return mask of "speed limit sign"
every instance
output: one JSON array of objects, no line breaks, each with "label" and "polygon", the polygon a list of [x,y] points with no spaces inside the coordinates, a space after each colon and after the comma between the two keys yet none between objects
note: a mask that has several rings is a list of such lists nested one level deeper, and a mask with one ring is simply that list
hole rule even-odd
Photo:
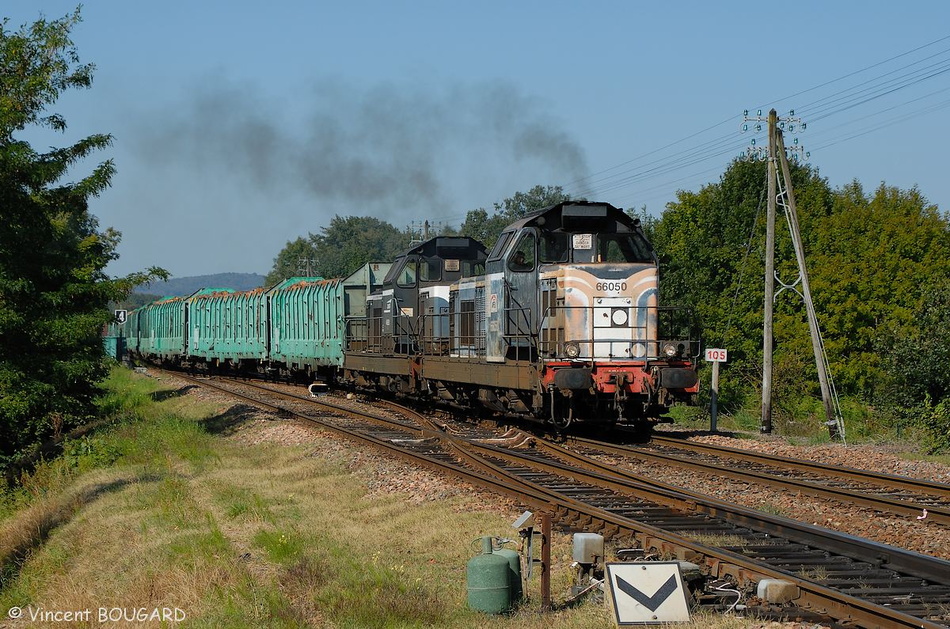
[{"label": "speed limit sign", "polygon": [[707,348],[705,351],[705,360],[709,362],[727,362],[727,350],[719,348]]}]

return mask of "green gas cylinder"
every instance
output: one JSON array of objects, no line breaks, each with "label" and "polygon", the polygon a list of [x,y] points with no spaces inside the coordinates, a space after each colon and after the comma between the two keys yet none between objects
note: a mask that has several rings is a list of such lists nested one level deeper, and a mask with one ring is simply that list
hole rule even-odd
[{"label": "green gas cylinder", "polygon": [[517,606],[520,602],[523,596],[520,556],[518,552],[506,548],[493,551],[493,554],[504,557],[508,560],[509,566],[509,578],[510,600],[512,606]]},{"label": "green gas cylinder", "polygon": [[475,610],[491,614],[498,614],[509,610],[511,603],[511,595],[509,587],[509,574],[510,568],[508,559],[492,552],[492,537],[482,537],[483,553],[474,557],[467,563],[467,578],[468,600],[469,607]]}]

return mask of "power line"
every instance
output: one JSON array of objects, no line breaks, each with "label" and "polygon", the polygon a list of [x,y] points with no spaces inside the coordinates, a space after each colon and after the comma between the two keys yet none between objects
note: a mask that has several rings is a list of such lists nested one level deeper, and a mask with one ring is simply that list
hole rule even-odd
[{"label": "power line", "polygon": [[[744,143],[736,141],[734,134],[723,135],[692,145],[688,142],[735,119],[731,117],[651,151],[583,178],[576,179],[564,186],[566,192],[575,196],[590,196],[630,189],[647,192],[659,186],[644,188],[639,186],[665,175],[737,152]],[[950,71],[950,61],[944,60],[920,66],[950,52],[950,48],[945,48],[927,56],[817,99],[797,109],[800,113],[810,113],[809,122],[824,119],[861,106],[944,75]],[[807,89],[798,91],[781,100],[790,99],[837,83],[905,57],[950,39],[949,35]],[[927,115],[945,107],[941,102],[866,129],[857,128],[853,134],[815,148],[821,148],[851,139],[921,115]],[[941,89],[897,105],[887,107],[847,123],[851,124],[915,102],[922,101],[945,90]],[[657,156],[670,148],[688,144],[675,152],[632,167],[647,158]],[[702,172],[722,170],[720,165]],[[677,182],[692,177],[688,176],[673,181]]]}]

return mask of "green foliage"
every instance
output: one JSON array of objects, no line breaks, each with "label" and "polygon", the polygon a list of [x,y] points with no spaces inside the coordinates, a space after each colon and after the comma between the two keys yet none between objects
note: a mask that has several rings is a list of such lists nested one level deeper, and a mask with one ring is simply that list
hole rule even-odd
[{"label": "green foliage", "polygon": [[[856,181],[836,191],[810,167],[792,164],[792,177],[811,288],[838,393],[866,405],[889,401],[890,408],[919,409],[915,416],[941,419],[933,410],[946,395],[950,384],[950,357],[945,332],[950,316],[941,289],[950,273],[950,232],[947,219],[915,189],[905,191],[882,185],[869,198]],[[661,217],[646,226],[660,256],[662,302],[667,305],[688,305],[693,309],[706,346],[724,346],[730,349],[730,364],[722,371],[720,406],[725,412],[756,414],[761,380],[766,163],[735,161],[717,182],[694,192],[680,192]],[[816,371],[803,301],[793,291],[783,291],[776,299],[774,325],[773,421],[785,434],[809,434],[819,426],[824,413],[814,399],[818,396]],[[790,282],[798,275],[792,243],[779,210],[776,233],[776,267],[779,278]],[[864,429],[876,423],[854,410],[854,420]],[[927,395],[933,401],[920,408]]]},{"label": "green foliage", "polygon": [[61,92],[69,88],[88,88],[92,82],[93,64],[81,65],[69,35],[74,25],[81,21],[79,8],[70,16],[49,22],[41,18],[28,28],[24,26],[17,33],[7,32],[8,19],[4,17],[0,34],[0,141],[10,142],[12,133],[35,124],[61,130],[65,128],[65,121],[57,114],[43,115],[46,106],[57,100]]},{"label": "green foliage", "polygon": [[74,467],[81,473],[92,469],[111,466],[122,456],[121,450],[114,444],[97,437],[84,436],[78,439],[67,441],[63,447],[63,457],[68,465]]},{"label": "green foliage", "polygon": [[917,314],[928,295],[950,274],[950,238],[946,219],[915,190],[903,191],[881,185],[872,198],[867,198],[858,183],[854,182],[839,191],[830,214],[817,219],[809,233],[814,253],[810,261],[814,269],[812,287],[827,339],[829,353],[837,357],[840,380],[847,389],[869,397],[874,396],[884,375],[881,366],[882,339],[907,326],[918,327]]},{"label": "green foliage", "polygon": [[301,237],[287,244],[275,259],[273,268],[266,278],[266,285],[272,285],[287,278],[304,274],[309,270],[314,275],[328,278],[345,277],[369,262],[390,261],[409,247],[409,239],[407,235],[388,223],[373,217],[350,216],[346,217],[334,216],[329,226],[322,228],[321,234],[311,234],[305,239]]},{"label": "green foliage", "polygon": [[59,179],[91,155],[111,145],[111,135],[93,135],[68,147],[37,154],[27,142],[16,139],[15,134],[33,124],[64,131],[66,124],[61,115],[45,112],[66,88],[90,87],[93,65],[80,65],[68,33],[80,19],[78,10],[72,16],[52,21],[40,20],[15,32],[7,31],[7,19],[0,30],[0,202],[5,216],[0,226],[0,446],[0,468],[25,447],[70,429],[92,413],[97,383],[106,375],[100,331],[112,318],[108,303],[124,298],[136,284],[165,273],[160,268],[118,279],[108,279],[103,269],[114,258],[120,234],[113,230],[99,231],[95,217],[88,213],[88,198],[105,191],[115,170],[111,161],[105,161],[76,183],[62,184]]},{"label": "green foliage", "polygon": [[[273,286],[290,277],[307,275],[307,269],[314,266],[317,259],[316,247],[313,242],[314,235],[310,234],[309,238],[298,237],[295,241],[289,241],[274,260],[274,266],[265,279],[264,286]],[[310,268],[311,274],[314,269]]]},{"label": "green foliage", "polygon": [[666,306],[689,306],[706,347],[728,347],[731,362],[721,374],[719,406],[723,412],[738,413],[749,390],[761,381],[761,364],[762,277],[764,273],[761,250],[764,221],[766,172],[764,163],[735,161],[717,183],[705,186],[697,192],[681,191],[660,218],[648,225],[649,234],[659,255],[661,270],[661,302]]},{"label": "green foliage", "polygon": [[950,323],[950,282],[945,275],[937,280],[942,283],[925,298],[923,305],[915,312],[915,317],[894,330],[893,334],[881,335],[878,346],[884,362],[884,384],[878,397],[895,423],[902,427],[918,426],[924,429],[927,449],[931,452],[950,451],[950,355],[950,339],[946,332]]},{"label": "green foliage", "polygon": [[519,192],[499,203],[494,203],[494,212],[491,216],[483,207],[469,211],[459,231],[460,235],[474,238],[482,242],[490,250],[503,229],[513,222],[535,211],[570,199],[564,192],[561,186],[546,186],[538,185],[525,192]]},{"label": "green foliage", "polygon": [[409,244],[405,234],[387,222],[371,217],[344,217],[335,216],[328,227],[324,227],[314,241],[316,249],[318,273],[328,277],[342,277],[354,272],[366,263],[377,261],[390,261],[408,248]]},{"label": "green foliage", "polygon": [[924,445],[928,453],[945,452],[950,451],[950,399],[945,398],[926,412],[922,418],[922,425],[927,431],[928,436]]}]

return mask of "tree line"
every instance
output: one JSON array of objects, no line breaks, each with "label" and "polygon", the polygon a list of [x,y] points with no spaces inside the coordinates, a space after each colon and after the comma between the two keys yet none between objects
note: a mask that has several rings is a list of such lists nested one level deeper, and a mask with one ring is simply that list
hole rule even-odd
[{"label": "tree line", "polygon": [[[950,323],[950,224],[947,216],[915,189],[903,190],[883,184],[869,193],[856,180],[836,190],[810,166],[795,163],[792,176],[812,292],[837,391],[844,399],[845,420],[851,430],[869,437],[885,429],[923,428],[930,450],[950,447],[950,359],[950,341],[944,331]],[[706,346],[729,348],[731,364],[723,372],[719,402],[728,410],[757,414],[762,358],[766,162],[734,161],[718,181],[695,191],[684,191],[647,227],[661,260],[661,300],[690,306],[695,311],[695,321]],[[803,300],[794,291],[785,290],[775,299],[773,381],[776,415],[782,432],[812,434],[823,419],[818,401],[817,380]],[[781,213],[776,229],[776,266],[778,278],[789,284],[798,276],[789,230],[781,229]]]}]

